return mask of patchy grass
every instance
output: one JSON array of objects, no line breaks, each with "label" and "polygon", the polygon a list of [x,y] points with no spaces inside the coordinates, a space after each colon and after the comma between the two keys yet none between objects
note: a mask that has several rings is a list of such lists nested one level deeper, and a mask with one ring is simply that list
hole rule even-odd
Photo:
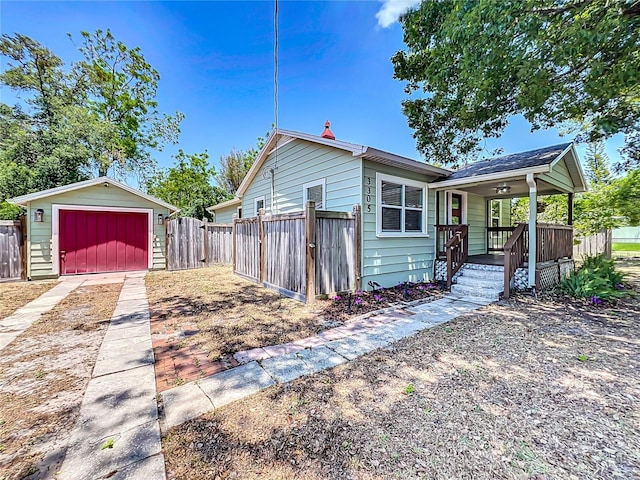
[{"label": "patchy grass", "polygon": [[57,281],[53,280],[49,281],[21,282],[4,282],[0,283],[0,320],[12,314],[19,308],[25,305],[38,297],[56,285]]},{"label": "patchy grass", "polygon": [[407,479],[428,478],[521,479],[640,478],[640,303],[638,298],[623,299],[614,306],[587,308],[582,304],[550,298],[537,302],[529,296],[515,296],[508,302],[484,308],[333,369],[264,391],[170,430],[162,440],[169,478],[184,479],[242,478],[247,479]]},{"label": "patchy grass", "polygon": [[316,334],[327,327],[317,314],[317,306],[312,308],[298,301],[283,297],[277,293],[232,274],[230,266],[216,266],[203,269],[175,272],[154,272],[147,275],[146,282],[152,321],[162,321],[164,332],[183,332],[186,337],[179,340],[179,348],[192,347],[207,351],[210,358],[217,359],[222,355],[256,347],[284,343]]},{"label": "patchy grass", "polygon": [[612,246],[612,250],[616,252],[631,252],[640,253],[640,243],[613,243]]},{"label": "patchy grass", "polygon": [[23,478],[31,475],[35,478],[53,478],[65,453],[67,435],[75,423],[86,385],[90,378],[100,345],[118,298],[122,284],[80,287],[34,324],[3,350],[0,362],[0,468],[0,478]]}]

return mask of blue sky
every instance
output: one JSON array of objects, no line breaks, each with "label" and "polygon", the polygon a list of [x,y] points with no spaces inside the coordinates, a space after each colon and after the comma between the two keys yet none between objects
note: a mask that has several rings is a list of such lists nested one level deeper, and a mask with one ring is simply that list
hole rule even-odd
[{"label": "blue sky", "polygon": [[[67,36],[67,32],[78,37],[81,30],[110,29],[116,37],[130,47],[139,46],[148,61],[161,75],[158,98],[160,110],[168,113],[180,111],[186,115],[178,146],[171,145],[155,156],[161,166],[172,164],[171,155],[181,148],[190,154],[208,150],[212,163],[217,164],[219,157],[234,148],[245,149],[254,145],[257,138],[269,130],[274,121],[273,48],[274,44],[273,1],[245,2],[157,2],[153,1],[87,2],[73,1],[63,2],[1,1],[0,6],[0,31],[7,34],[21,33],[38,40],[68,63],[79,59],[79,53]],[[393,21],[410,0],[399,6],[397,1],[306,2],[281,1],[279,5],[279,127],[320,135],[326,119],[332,121],[332,129],[338,139],[372,146],[417,159],[421,158],[401,110],[401,102],[405,97],[402,83],[394,80],[390,57],[403,47],[401,26]],[[487,141],[487,150],[501,147],[507,154],[567,141],[554,130],[531,132],[526,120],[516,117],[501,138]],[[617,159],[621,139],[608,142],[607,150],[613,161]],[[2,101],[13,104],[13,95],[3,90]]]}]

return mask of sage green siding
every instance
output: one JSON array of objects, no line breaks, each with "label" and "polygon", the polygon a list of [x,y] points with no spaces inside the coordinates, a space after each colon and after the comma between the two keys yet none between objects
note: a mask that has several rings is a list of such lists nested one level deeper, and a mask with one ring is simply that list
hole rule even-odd
[{"label": "sage green siding", "polygon": [[469,242],[469,255],[473,255],[486,254],[487,202],[487,198],[469,193],[467,197],[467,218]]},{"label": "sage green siding", "polygon": [[233,223],[233,215],[237,213],[238,205],[234,205],[225,207],[215,210],[215,214],[214,223],[229,224]]},{"label": "sage green siding", "polygon": [[[47,197],[29,202],[27,214],[29,219],[28,228],[28,274],[31,279],[55,276],[53,272],[52,231],[52,204],[63,205],[73,205],[153,209],[153,269],[165,269],[165,225],[157,225],[158,214],[169,215],[169,210],[161,206],[113,185],[106,187],[102,185],[96,185]],[[44,222],[40,223],[33,222],[33,212],[40,208],[44,210]]]},{"label": "sage green siding", "polygon": [[[304,206],[303,191],[303,184],[325,179],[325,204],[322,210],[339,211],[352,211],[353,205],[360,202],[360,177],[361,159],[341,150],[298,139],[295,139],[277,150],[269,155],[242,197],[242,214],[245,218],[255,216],[255,199],[264,195],[265,201],[265,208],[268,213],[283,213],[302,210]],[[271,169],[274,169],[274,199],[271,198]]]},{"label": "sage green siding", "polygon": [[542,174],[538,177],[542,180],[546,181],[559,188],[568,192],[573,192],[575,188],[565,161],[564,158],[553,166],[552,171],[548,174]]},{"label": "sage green siding", "polygon": [[433,191],[427,190],[426,208],[427,216],[426,228],[428,236],[414,237],[378,237],[376,233],[376,222],[378,195],[376,181],[376,173],[381,173],[426,183],[434,179],[428,176],[364,160],[363,165],[362,198],[363,232],[362,248],[363,252],[362,267],[363,271],[362,284],[363,288],[369,290],[368,282],[373,281],[384,287],[388,287],[404,281],[419,281],[433,278],[433,264],[435,256],[435,195]]}]

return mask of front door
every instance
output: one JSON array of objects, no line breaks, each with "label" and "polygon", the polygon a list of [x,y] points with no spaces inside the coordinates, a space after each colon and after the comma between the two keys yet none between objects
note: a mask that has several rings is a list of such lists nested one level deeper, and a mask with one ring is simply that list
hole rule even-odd
[{"label": "front door", "polygon": [[461,194],[453,193],[451,194],[450,215],[450,225],[458,225],[463,223],[463,204],[463,198]]}]

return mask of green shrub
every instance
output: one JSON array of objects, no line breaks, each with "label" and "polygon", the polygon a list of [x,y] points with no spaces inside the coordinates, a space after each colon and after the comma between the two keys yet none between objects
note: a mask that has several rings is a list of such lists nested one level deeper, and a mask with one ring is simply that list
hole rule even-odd
[{"label": "green shrub", "polygon": [[601,255],[586,258],[583,265],[577,272],[572,272],[570,276],[562,281],[560,285],[561,291],[572,296],[579,298],[589,298],[593,304],[598,304],[604,300],[611,301],[626,296],[629,292],[625,290],[622,284],[623,274],[615,270],[614,261],[605,258]]}]

